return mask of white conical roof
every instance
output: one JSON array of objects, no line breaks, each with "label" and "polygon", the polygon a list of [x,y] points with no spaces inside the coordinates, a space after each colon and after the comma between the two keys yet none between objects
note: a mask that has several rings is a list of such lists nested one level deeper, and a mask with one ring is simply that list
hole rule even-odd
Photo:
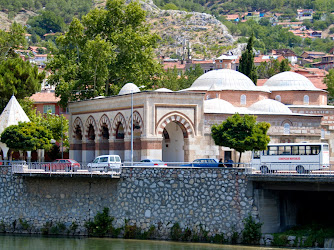
[{"label": "white conical roof", "polygon": [[12,96],[10,100],[0,116],[0,135],[4,130],[6,128],[12,125],[16,125],[20,122],[29,122],[30,120],[20,105],[15,97],[16,96]]}]

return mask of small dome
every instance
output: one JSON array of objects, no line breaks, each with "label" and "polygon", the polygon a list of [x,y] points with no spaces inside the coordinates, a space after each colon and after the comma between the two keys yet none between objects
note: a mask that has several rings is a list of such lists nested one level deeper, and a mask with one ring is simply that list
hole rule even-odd
[{"label": "small dome", "polygon": [[155,90],[157,92],[174,92],[172,90],[165,88],[160,88]]},{"label": "small dome", "polygon": [[124,85],[120,91],[118,95],[122,95],[129,94],[133,93],[140,92],[140,89],[133,83],[128,83]]},{"label": "small dome", "polygon": [[248,109],[252,111],[255,111],[267,113],[272,113],[287,114],[291,114],[292,112],[287,106],[275,100],[269,99],[264,99],[262,100],[257,102],[251,105]]},{"label": "small dome", "polygon": [[264,86],[268,87],[271,91],[275,90],[279,91],[280,90],[314,90],[319,90],[321,89],[317,89],[309,79],[302,75],[294,72],[288,71],[274,75],[265,82]]},{"label": "small dome", "polygon": [[230,103],[226,101],[221,99],[216,98],[214,99],[205,100],[204,103],[204,113],[228,113],[233,114],[236,112],[236,108]]},{"label": "small dome", "polygon": [[213,70],[206,73],[197,78],[190,88],[186,90],[202,90],[206,91],[211,90],[253,90],[259,90],[254,84],[250,78],[243,74],[237,71],[228,69],[221,69],[217,70]]}]

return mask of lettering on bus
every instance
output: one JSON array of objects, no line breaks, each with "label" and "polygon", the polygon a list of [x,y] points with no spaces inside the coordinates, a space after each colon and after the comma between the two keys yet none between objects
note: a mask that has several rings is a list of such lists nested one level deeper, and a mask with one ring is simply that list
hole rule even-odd
[{"label": "lettering on bus", "polygon": [[281,161],[286,160],[300,160],[300,157],[279,157],[278,160],[283,160]]}]

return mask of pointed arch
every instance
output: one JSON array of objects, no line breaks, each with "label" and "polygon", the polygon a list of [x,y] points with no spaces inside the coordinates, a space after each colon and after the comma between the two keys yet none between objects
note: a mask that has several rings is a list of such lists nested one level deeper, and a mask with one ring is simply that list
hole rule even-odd
[{"label": "pointed arch", "polygon": [[111,136],[111,125],[110,120],[106,114],[103,114],[99,121],[98,128],[98,135],[99,137],[103,137],[104,131],[105,126],[107,126],[109,136],[110,134]]},{"label": "pointed arch", "polygon": [[79,129],[81,133],[82,136],[84,132],[84,130],[83,123],[80,117],[76,117],[76,119],[75,119],[72,127],[73,131],[72,137],[75,138],[77,138],[78,130]]},{"label": "pointed arch", "polygon": [[[119,125],[119,124],[123,124],[122,125],[125,130],[126,126],[126,121],[122,113],[119,112],[115,117],[113,123],[112,127],[113,135],[115,138],[116,136]],[[126,133],[126,131],[123,132]]]},{"label": "pointed arch", "polygon": [[183,133],[184,138],[194,137],[195,133],[194,125],[188,117],[178,112],[175,112],[167,114],[165,116],[161,118],[157,124],[156,129],[156,134],[160,134],[162,137],[164,129],[170,122],[174,122],[178,124],[180,127]]},{"label": "pointed arch", "polygon": [[[137,128],[140,130],[140,134],[142,133],[143,129],[143,121],[141,116],[138,111],[134,111],[133,114],[133,121],[135,126],[136,124],[141,128]],[[131,135],[131,115],[128,122],[128,135]]]},{"label": "pointed arch", "polygon": [[94,138],[95,140],[95,136],[97,132],[97,125],[95,119],[91,116],[90,115],[86,121],[85,126],[85,138],[90,138],[91,136],[90,132],[91,133],[92,132],[91,129],[92,127],[94,130]]}]

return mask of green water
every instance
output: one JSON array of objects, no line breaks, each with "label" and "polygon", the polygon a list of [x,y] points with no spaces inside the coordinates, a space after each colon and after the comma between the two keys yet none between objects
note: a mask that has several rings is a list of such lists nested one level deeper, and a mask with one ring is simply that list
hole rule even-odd
[{"label": "green water", "polygon": [[[0,250],[80,250],[106,250],[108,249],[119,250],[188,250],[192,249],[199,250],[219,249],[226,250],[255,250],[261,247],[232,246],[230,245],[224,245],[201,243],[184,243],[165,241],[132,240],[104,238],[62,238],[42,237],[22,236],[0,235]],[[263,248],[260,250],[271,249],[275,248]]]}]

